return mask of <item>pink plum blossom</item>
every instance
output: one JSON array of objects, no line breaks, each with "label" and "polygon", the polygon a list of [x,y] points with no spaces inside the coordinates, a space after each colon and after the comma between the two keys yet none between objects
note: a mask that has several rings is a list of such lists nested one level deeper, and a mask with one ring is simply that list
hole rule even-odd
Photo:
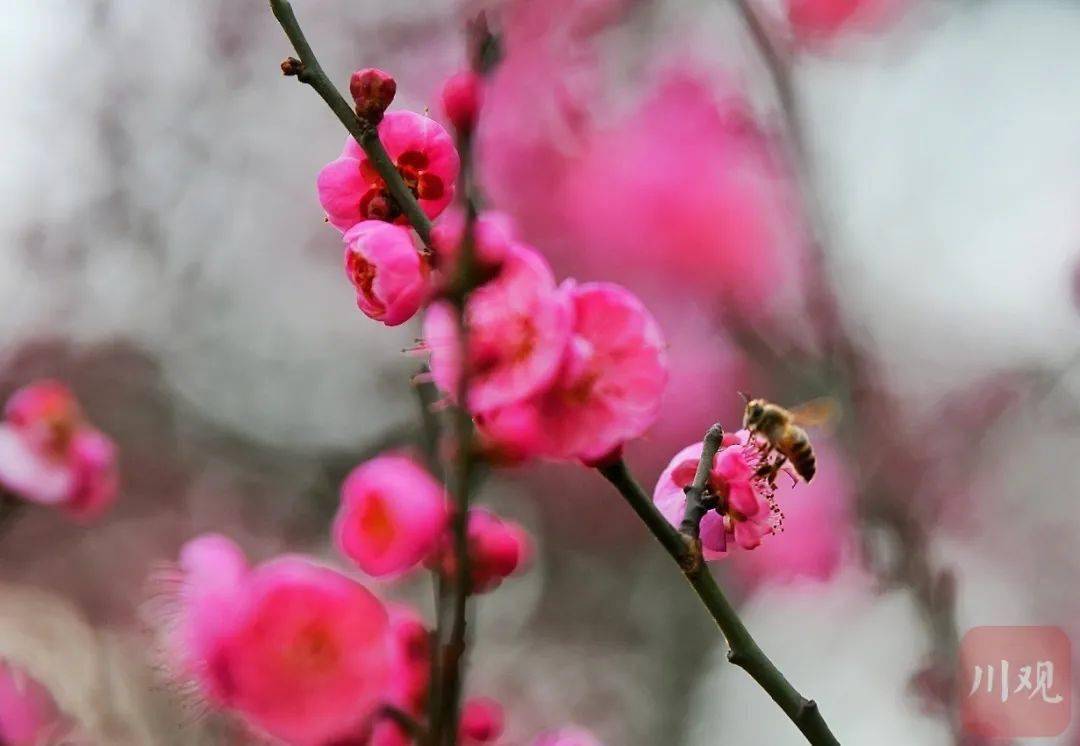
[{"label": "pink plum blossom", "polygon": [[[473,593],[483,593],[493,590],[507,577],[520,571],[531,558],[531,541],[523,528],[514,522],[504,520],[484,508],[473,508],[468,512],[467,537],[471,578],[470,589]],[[446,576],[453,576],[455,572],[455,561],[451,536],[445,535],[439,554],[433,558],[432,565]]]},{"label": "pink plum blossom", "polygon": [[249,569],[240,550],[224,536],[206,535],[191,541],[181,551],[179,590],[176,595],[177,615],[166,635],[178,674],[192,681],[210,706],[233,711],[254,729],[293,744],[314,746],[357,731],[384,699],[391,671],[388,614],[376,597],[354,580],[299,556],[282,556]]},{"label": "pink plum blossom", "polygon": [[818,467],[812,483],[800,483],[798,493],[784,503],[782,533],[769,544],[768,551],[741,553],[732,563],[733,571],[753,583],[780,583],[808,580],[825,581],[833,577],[841,566],[846,550],[854,537],[854,529],[848,505],[852,495],[852,483],[830,438],[814,435],[814,447]]},{"label": "pink plum blossom", "polygon": [[368,316],[389,326],[396,326],[412,318],[425,300],[428,290],[429,267],[426,259],[418,253],[410,233],[403,228],[378,221],[362,221],[345,232],[345,268],[347,276],[356,290],[358,307]]},{"label": "pink plum blossom", "polygon": [[[393,163],[429,218],[435,218],[451,201],[459,168],[459,157],[449,134],[435,121],[414,112],[398,111],[386,114],[378,126],[379,137]],[[319,198],[331,224],[343,232],[362,221],[372,219],[407,224],[408,220],[390,194],[384,182],[356,141],[349,137],[340,157],[320,170],[317,181]]]},{"label": "pink plum blossom", "polygon": [[504,714],[502,706],[495,700],[487,697],[477,697],[468,700],[463,704],[460,719],[460,727],[461,741],[466,744],[479,744],[492,742],[502,734],[504,727]]},{"label": "pink plum blossom", "polygon": [[39,744],[59,742],[59,738],[70,729],[71,723],[63,716],[48,690],[20,669],[0,660],[0,743],[12,746],[35,746]]},{"label": "pink plum blossom", "polygon": [[[752,307],[758,314],[789,304],[801,277],[805,233],[792,174],[780,156],[776,139],[756,121],[747,95],[731,80],[705,75],[694,61],[683,61],[652,74],[631,107],[605,107],[595,55],[582,53],[562,61],[546,58],[545,39],[513,45],[490,83],[479,135],[484,181],[494,205],[516,219],[523,239],[542,247],[557,267],[570,273],[599,276],[643,288],[649,284],[714,303],[717,297],[736,311]],[[533,32],[559,35],[554,20],[551,26]],[[591,47],[592,39],[586,38],[578,46]],[[543,126],[524,121],[535,117]]]},{"label": "pink plum blossom", "polygon": [[341,505],[334,522],[333,533],[337,548],[367,574],[378,577],[400,574],[412,569],[437,547],[447,519],[445,489],[429,473],[410,458],[402,455],[383,455],[356,467],[344,481],[341,491]]},{"label": "pink plum blossom", "polygon": [[459,132],[467,133],[472,130],[476,122],[483,99],[482,79],[478,74],[472,71],[466,70],[451,76],[444,84],[441,95],[442,105],[447,118]]},{"label": "pink plum blossom", "polygon": [[[481,264],[493,269],[499,268],[511,249],[511,245],[516,242],[514,230],[509,216],[495,211],[485,211],[478,215],[472,229],[476,258]],[[439,267],[452,271],[465,228],[465,214],[460,208],[450,206],[433,228],[431,235]]]},{"label": "pink plum blossom", "polygon": [[580,459],[587,463],[597,463],[620,449],[625,442],[641,436],[655,422],[668,376],[665,346],[659,326],[638,299],[623,287],[608,283],[565,284],[564,288],[572,302],[574,319],[573,334],[557,374],[550,385],[532,397],[477,418],[482,433],[493,442],[516,451],[557,459]]},{"label": "pink plum blossom", "polygon": [[591,733],[583,729],[575,727],[568,727],[557,731],[540,735],[532,742],[532,746],[603,746],[602,742]]},{"label": "pink plum blossom", "polygon": [[[430,673],[430,643],[429,632],[417,612],[409,607],[399,604],[388,604],[390,627],[390,660],[391,676],[390,685],[385,702],[417,718],[421,718],[426,704]],[[413,742],[395,722],[382,717],[375,724],[369,746],[406,746]]]},{"label": "pink plum blossom", "polygon": [[[743,549],[753,549],[759,545],[763,537],[773,532],[771,496],[767,483],[755,474],[761,463],[761,453],[757,445],[751,441],[748,431],[725,434],[721,448],[715,457],[709,483],[710,490],[721,499],[719,510],[710,510],[701,521],[700,537],[706,560],[726,556],[731,539]],[[672,525],[677,527],[681,524],[686,503],[684,489],[692,483],[703,448],[702,442],[696,442],[677,453],[659,478],[653,496],[654,503]]]},{"label": "pink plum blossom", "polygon": [[58,381],[44,380],[29,385],[17,391],[8,401],[0,428],[0,485],[16,495],[30,501],[59,508],[77,519],[87,520],[97,517],[111,505],[117,493],[116,447],[110,439],[87,422],[74,396],[66,386]]},{"label": "pink plum blossom", "polygon": [[[524,245],[516,244],[509,247],[499,275],[473,292],[467,301],[465,313],[469,329],[468,346],[470,373],[469,409],[474,413],[484,412],[524,399],[548,385],[559,368],[571,329],[571,309],[565,295],[556,289],[551,269],[541,255]],[[431,354],[430,369],[436,385],[452,397],[456,395],[460,379],[461,357],[457,320],[450,304],[442,301],[429,307],[424,324],[424,341]]]}]

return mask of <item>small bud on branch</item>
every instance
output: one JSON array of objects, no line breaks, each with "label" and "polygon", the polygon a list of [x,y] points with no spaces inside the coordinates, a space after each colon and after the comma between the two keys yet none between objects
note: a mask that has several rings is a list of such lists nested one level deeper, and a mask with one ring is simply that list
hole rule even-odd
[{"label": "small bud on branch", "polygon": [[366,68],[353,73],[350,80],[350,91],[355,103],[355,110],[358,116],[374,125],[381,121],[384,113],[392,102],[396,94],[396,80],[387,73],[377,68]]}]

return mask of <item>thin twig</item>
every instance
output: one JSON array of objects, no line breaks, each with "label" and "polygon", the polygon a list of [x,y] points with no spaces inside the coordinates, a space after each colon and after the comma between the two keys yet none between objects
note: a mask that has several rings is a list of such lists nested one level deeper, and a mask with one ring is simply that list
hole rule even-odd
[{"label": "thin twig", "polygon": [[426,247],[430,247],[431,222],[404,181],[379,139],[376,127],[359,117],[322,69],[303,32],[289,2],[285,0],[269,0],[273,12],[299,56],[299,60],[286,60],[282,67],[288,75],[295,75],[299,82],[309,85],[317,92],[365,152],[400,209],[417,232]]},{"label": "thin twig", "polygon": [[699,538],[701,521],[712,506],[706,496],[708,481],[715,457],[720,448],[724,432],[721,424],[717,423],[709,428],[703,440],[703,447],[693,482],[686,490],[686,505],[679,531],[695,540]]},{"label": "thin twig", "polygon": [[696,560],[691,542],[665,519],[630,473],[626,463],[621,460],[598,468],[601,474],[610,481],[683,571],[684,575],[726,638],[729,647],[728,660],[746,671],[771,697],[811,744],[835,745],[839,743],[830,730],[814,701],[806,699],[797,691],[758,646],[704,564]]}]

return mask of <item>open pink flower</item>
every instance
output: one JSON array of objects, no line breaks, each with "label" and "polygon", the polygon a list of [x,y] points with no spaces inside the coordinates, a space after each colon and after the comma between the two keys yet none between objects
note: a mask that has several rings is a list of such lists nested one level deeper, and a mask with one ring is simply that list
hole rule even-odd
[{"label": "open pink flower", "polygon": [[447,512],[444,488],[425,470],[408,457],[399,455],[383,455],[358,466],[348,476],[341,488],[341,503],[333,528],[335,542],[340,551],[355,562],[364,572],[377,577],[400,574],[413,568],[437,547],[446,522]]},{"label": "open pink flower", "polygon": [[[510,247],[497,277],[473,292],[466,305],[466,317],[469,328],[468,349],[471,380],[468,401],[470,412],[480,413],[524,399],[547,385],[558,370],[571,329],[570,307],[564,295],[556,289],[551,269],[543,257],[530,248],[517,244]],[[461,370],[461,352],[455,315],[450,305],[446,302],[431,305],[425,317],[424,340],[431,354],[430,367],[435,383],[452,397],[456,396]]]},{"label": "open pink flower", "polygon": [[396,326],[412,318],[425,300],[428,289],[429,267],[426,259],[418,253],[410,233],[401,227],[377,221],[365,221],[355,225],[345,233],[345,271],[357,294],[357,305],[366,315],[389,326]]},{"label": "open pink flower", "polygon": [[240,550],[223,536],[203,536],[186,545],[181,553],[178,615],[168,637],[179,673],[192,681],[211,706],[232,710],[255,729],[293,744],[316,745],[356,731],[384,699],[390,672],[387,613],[378,599],[358,583],[337,572],[298,556],[282,556],[248,570]]},{"label": "open pink flower", "polygon": [[[523,569],[531,557],[531,542],[525,530],[516,523],[504,520],[485,508],[474,508],[469,511],[467,534],[471,579],[470,590],[474,593],[483,593],[493,590],[507,577]],[[448,533],[444,538],[439,553],[432,558],[432,565],[446,576],[453,576],[456,571],[452,538]]]},{"label": "open pink flower", "polygon": [[588,283],[576,286],[569,282],[564,288],[572,300],[574,315],[573,335],[553,382],[533,397],[477,418],[482,431],[493,443],[517,452],[559,459],[580,459],[588,463],[600,461],[619,449],[627,441],[641,436],[655,422],[668,375],[665,347],[660,329],[651,315],[634,295],[618,285],[607,283]]},{"label": "open pink flower", "polygon": [[26,500],[58,507],[78,519],[91,519],[101,514],[113,501],[117,493],[116,448],[110,439],[87,423],[74,396],[66,386],[57,381],[45,380],[28,385],[16,392],[6,404],[4,422],[0,424],[0,485]]},{"label": "open pink flower", "polygon": [[[435,121],[414,112],[396,111],[385,115],[377,128],[381,142],[398,171],[428,217],[435,218],[451,201],[459,168],[459,157],[449,134]],[[317,180],[319,198],[331,224],[344,232],[360,221],[372,219],[407,224],[407,219],[388,191],[384,182],[356,141],[349,137],[340,157],[323,168]]]},{"label": "open pink flower", "polygon": [[[726,556],[730,539],[746,550],[758,547],[763,537],[773,532],[771,496],[767,483],[755,474],[761,462],[761,454],[757,446],[751,442],[747,431],[725,434],[720,451],[716,455],[709,483],[710,490],[720,498],[720,507],[707,513],[700,524],[700,536],[706,560]],[[686,503],[684,489],[692,484],[703,446],[699,441],[683,449],[673,458],[658,480],[653,497],[654,503],[672,525],[680,527]]]},{"label": "open pink flower", "polygon": [[59,743],[62,735],[70,730],[71,722],[63,716],[48,690],[21,670],[5,662],[0,661],[0,743],[12,746],[34,746],[38,744]]},{"label": "open pink flower", "polygon": [[798,493],[784,503],[782,534],[769,544],[768,551],[742,553],[732,565],[733,571],[753,583],[779,583],[810,580],[825,581],[834,576],[841,566],[845,553],[854,537],[854,528],[849,507],[852,490],[851,477],[844,469],[835,445],[828,438],[814,434],[814,448],[817,459],[817,471],[811,483],[800,483]]}]

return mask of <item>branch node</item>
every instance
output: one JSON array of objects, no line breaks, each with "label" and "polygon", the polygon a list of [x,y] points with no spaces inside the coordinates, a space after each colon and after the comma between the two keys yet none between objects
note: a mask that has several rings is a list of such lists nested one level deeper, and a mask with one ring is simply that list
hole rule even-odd
[{"label": "branch node", "polygon": [[802,698],[796,717],[800,720],[815,717],[818,712],[818,706],[815,700]]},{"label": "branch node", "polygon": [[734,647],[730,647],[727,654],[727,660],[732,664],[741,668],[745,668],[750,658]]},{"label": "branch node", "polygon": [[678,563],[684,574],[690,575],[699,571],[703,565],[703,553],[700,539],[683,532],[681,535],[686,545],[686,551],[678,559]]}]

